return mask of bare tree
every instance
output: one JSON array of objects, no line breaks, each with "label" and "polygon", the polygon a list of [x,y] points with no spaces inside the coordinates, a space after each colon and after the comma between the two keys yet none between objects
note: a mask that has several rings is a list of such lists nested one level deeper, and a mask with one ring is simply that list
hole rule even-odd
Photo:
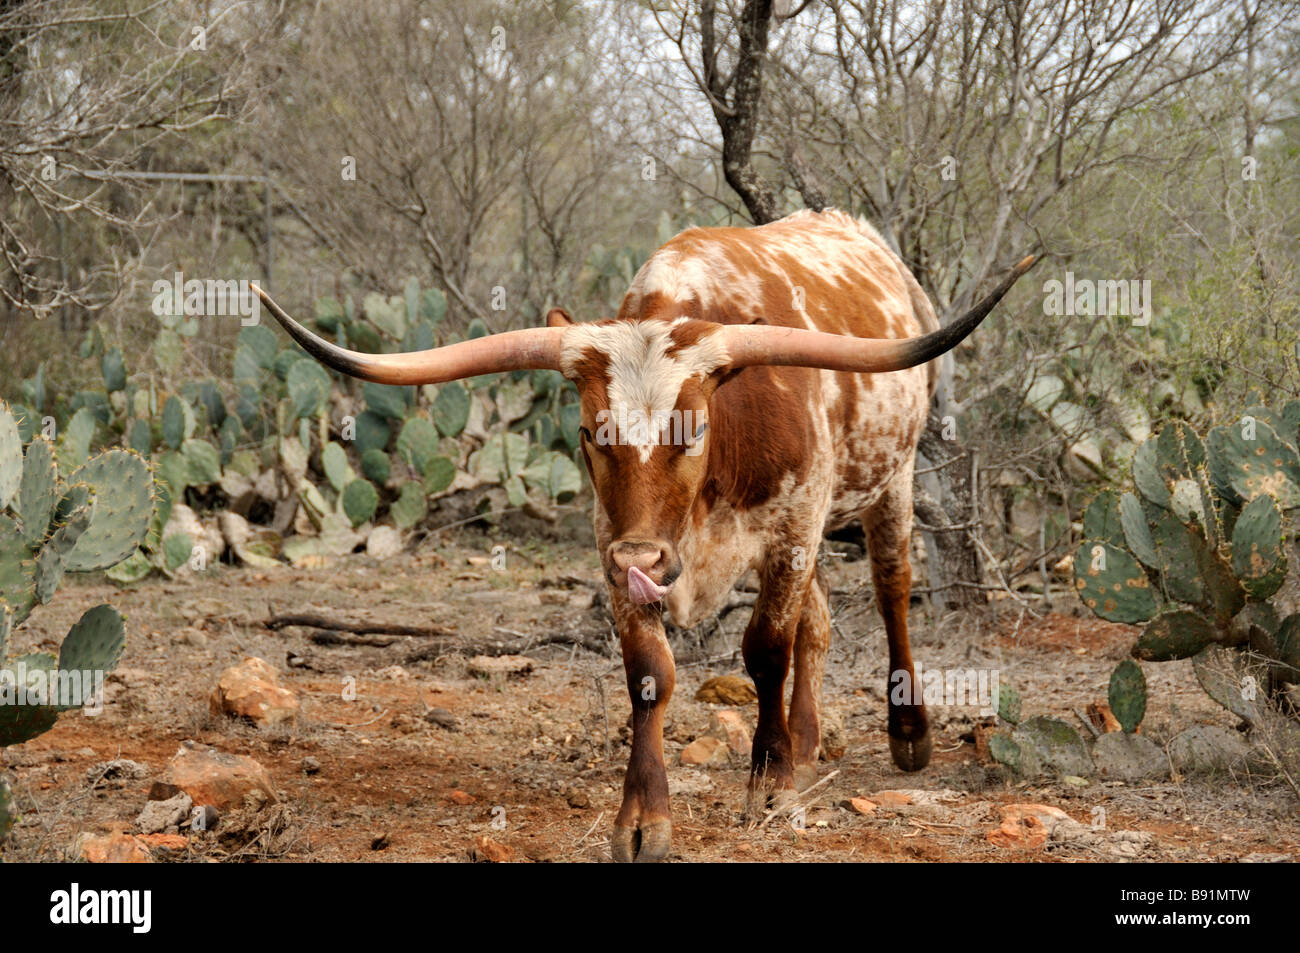
[{"label": "bare tree", "polygon": [[100,309],[112,300],[159,218],[145,191],[123,173],[138,169],[183,134],[193,144],[211,124],[238,117],[246,103],[249,86],[243,50],[251,33],[240,19],[252,11],[242,5],[227,5],[214,13],[203,3],[132,0],[110,3],[75,3],[62,0],[3,0],[0,4],[0,302],[11,319],[24,312],[40,317],[60,308]]}]

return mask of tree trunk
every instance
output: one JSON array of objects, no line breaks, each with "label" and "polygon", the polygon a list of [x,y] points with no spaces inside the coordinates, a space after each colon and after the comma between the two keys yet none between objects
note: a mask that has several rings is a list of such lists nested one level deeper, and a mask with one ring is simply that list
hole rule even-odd
[{"label": "tree trunk", "polygon": [[971,527],[977,516],[973,506],[971,457],[945,430],[943,418],[933,412],[920,439],[918,449],[923,469],[934,468],[932,472],[919,476],[914,499],[914,513],[929,530],[924,530],[932,601],[940,610],[964,607],[984,603],[981,566],[975,541],[975,532]]}]

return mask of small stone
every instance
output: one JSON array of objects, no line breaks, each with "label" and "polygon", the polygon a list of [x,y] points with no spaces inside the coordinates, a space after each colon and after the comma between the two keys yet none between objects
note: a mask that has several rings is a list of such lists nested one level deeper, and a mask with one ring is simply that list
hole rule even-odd
[{"label": "small stone", "polygon": [[147,800],[152,801],[165,801],[175,797],[183,792],[176,785],[161,781],[154,781],[147,795]]},{"label": "small stone", "polygon": [[187,849],[188,840],[184,835],[157,833],[138,836],[137,840],[142,842],[152,849],[167,852]]},{"label": "small stone", "polygon": [[869,815],[875,812],[878,806],[875,802],[863,797],[856,797],[848,799],[847,803],[850,809],[856,813],[862,815]]},{"label": "small stone", "polygon": [[279,724],[296,718],[299,707],[298,698],[293,692],[279,684],[279,674],[268,662],[256,657],[251,657],[223,672],[218,683],[209,700],[212,715],[244,718],[261,727]]},{"label": "small stone", "polygon": [[395,528],[381,525],[374,528],[366,541],[366,553],[373,558],[381,560],[390,558],[399,554],[405,546],[400,532]]},{"label": "small stone", "polygon": [[202,631],[193,627],[186,627],[179,630],[173,637],[173,642],[184,645],[188,645],[195,648],[204,649],[208,647],[209,641],[208,636]]},{"label": "small stone", "polygon": [[893,790],[885,790],[872,795],[871,800],[881,807],[897,808],[914,804],[912,796],[904,792]]},{"label": "small stone", "polygon": [[540,591],[538,594],[539,601],[544,605],[568,605],[570,600],[569,594],[562,590],[549,589]]},{"label": "small stone", "polygon": [[485,835],[479,835],[470,849],[470,859],[476,862],[501,863],[509,862],[513,856],[513,849],[502,844]]},{"label": "small stone", "polygon": [[580,809],[589,808],[591,803],[588,795],[583,791],[576,789],[571,789],[566,796],[566,801],[571,808]]},{"label": "small stone", "polygon": [[729,750],[740,757],[747,757],[751,754],[752,741],[746,721],[740,712],[730,709],[712,712],[710,719],[710,734],[725,741]]},{"label": "small stone", "polygon": [[301,762],[300,767],[304,774],[309,775],[313,775],[318,774],[321,770],[321,762],[313,756],[306,756]]},{"label": "small stone", "polygon": [[243,808],[246,795],[252,794],[263,803],[277,801],[270,778],[264,767],[251,758],[224,753],[192,741],[185,741],[180,747],[165,771],[163,780],[176,786],[190,796],[195,805],[211,805],[221,812]]},{"label": "small stone", "polygon": [[82,860],[89,863],[151,863],[152,859],[148,846],[138,838],[124,833],[115,833],[107,835],[86,837],[81,843],[79,853]]},{"label": "small stone", "polygon": [[448,710],[444,708],[431,708],[423,717],[425,721],[450,731],[457,730],[457,720],[453,714]]},{"label": "small stone", "polygon": [[193,802],[188,794],[181,792],[167,800],[149,800],[137,818],[135,824],[137,830],[143,834],[153,834],[162,832],[172,827],[178,828],[189,816]]},{"label": "small stone", "polygon": [[705,765],[721,761],[725,761],[728,749],[726,743],[717,738],[705,736],[694,741],[681,750],[680,761],[683,765]]},{"label": "small stone", "polygon": [[750,679],[735,675],[723,675],[707,679],[696,692],[695,700],[704,703],[738,706],[751,704],[757,701],[757,694]]},{"label": "small stone", "polygon": [[462,806],[473,804],[476,800],[474,796],[460,789],[454,789],[447,794],[447,798],[453,803]]},{"label": "small stone", "polygon": [[390,836],[386,831],[373,837],[369,848],[373,851],[380,851],[386,849],[391,844]]},{"label": "small stone", "polygon": [[103,782],[117,782],[142,779],[148,775],[148,768],[130,759],[115,759],[110,761],[99,763],[86,771],[87,782],[93,785]]},{"label": "small stone", "polygon": [[985,839],[996,846],[1011,849],[1035,849],[1045,844],[1053,828],[1063,822],[1074,823],[1067,813],[1057,808],[1039,804],[1014,804],[1001,807],[1002,825],[988,832]]},{"label": "small stone", "polygon": [[473,656],[467,662],[467,671],[472,675],[484,677],[503,676],[522,676],[531,672],[535,664],[533,659],[524,656],[514,655],[493,656]]}]

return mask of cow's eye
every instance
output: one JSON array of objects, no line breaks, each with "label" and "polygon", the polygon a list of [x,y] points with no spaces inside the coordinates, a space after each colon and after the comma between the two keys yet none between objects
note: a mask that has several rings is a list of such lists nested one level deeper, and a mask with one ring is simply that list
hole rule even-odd
[{"label": "cow's eye", "polygon": [[708,422],[706,421],[699,425],[696,431],[693,439],[696,441],[701,440],[708,428]]},{"label": "cow's eye", "polygon": [[579,433],[580,437],[583,441],[590,442],[592,438],[590,431],[584,426],[579,428]]}]

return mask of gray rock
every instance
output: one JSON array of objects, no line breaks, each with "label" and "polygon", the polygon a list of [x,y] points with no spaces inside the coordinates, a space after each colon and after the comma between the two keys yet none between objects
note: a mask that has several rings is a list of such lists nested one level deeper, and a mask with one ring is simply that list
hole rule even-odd
[{"label": "gray rock", "polygon": [[1243,768],[1249,755],[1249,746],[1239,733],[1219,726],[1209,725],[1195,725],[1181,732],[1169,743],[1170,757],[1177,771],[1187,774],[1203,774],[1235,770]]},{"label": "gray rock", "polygon": [[130,759],[115,759],[110,761],[102,762],[87,770],[86,779],[88,784],[95,785],[105,782],[136,780],[147,777],[149,773],[148,768]]},{"label": "gray rock", "polygon": [[1167,777],[1169,773],[1168,759],[1159,745],[1142,735],[1119,732],[1112,732],[1100,736],[1094,745],[1092,755],[1099,777],[1107,779],[1132,780]]},{"label": "gray rock", "polygon": [[141,833],[148,834],[163,832],[170,828],[178,828],[189,816],[192,806],[192,798],[183,792],[167,800],[148,801],[135,822],[137,830]]}]

